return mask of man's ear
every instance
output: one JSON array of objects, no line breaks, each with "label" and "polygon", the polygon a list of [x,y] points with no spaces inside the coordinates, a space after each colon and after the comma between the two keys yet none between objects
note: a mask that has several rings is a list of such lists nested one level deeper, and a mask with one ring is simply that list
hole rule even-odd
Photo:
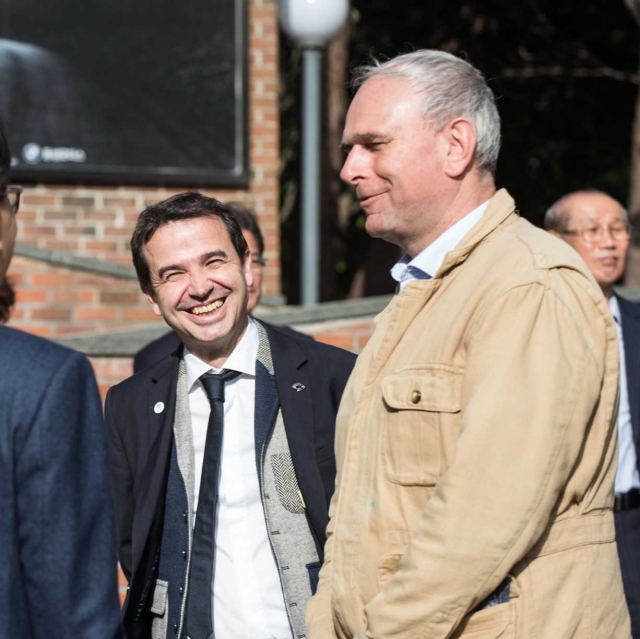
[{"label": "man's ear", "polygon": [[475,156],[477,136],[475,127],[469,120],[462,118],[458,118],[448,123],[442,132],[447,142],[447,152],[445,160],[444,170],[446,175],[451,178],[457,178],[463,175],[470,166]]},{"label": "man's ear", "polygon": [[246,278],[247,287],[253,286],[253,273],[251,267],[251,254],[248,248],[245,254],[243,266],[244,270],[245,280]]},{"label": "man's ear", "polygon": [[156,301],[155,294],[151,291],[142,288],[143,295],[152,306],[153,310],[156,315],[161,317],[162,315],[160,308]]}]

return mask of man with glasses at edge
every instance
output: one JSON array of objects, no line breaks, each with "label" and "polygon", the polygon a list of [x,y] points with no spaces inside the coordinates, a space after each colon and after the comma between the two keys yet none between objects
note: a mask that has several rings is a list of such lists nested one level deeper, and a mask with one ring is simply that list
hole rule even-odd
[{"label": "man with glasses at edge", "polygon": [[[0,325],[0,501],[3,513],[0,529],[0,623],[3,637],[19,639],[110,639],[122,637],[119,622],[113,513],[107,473],[105,432],[100,399],[90,364],[84,356],[35,336]],[[13,297],[5,276],[13,253],[21,187],[8,185],[8,173],[11,155],[4,132],[0,124],[0,282],[2,286],[0,318],[6,319]]]},{"label": "man with glasses at edge", "polygon": [[567,194],[549,208],[545,217],[545,228],[569,244],[579,253],[603,291],[616,324],[620,354],[620,400],[618,418],[618,467],[615,480],[614,514],[617,544],[625,593],[631,617],[633,637],[640,638],[640,478],[637,453],[640,442],[640,307],[616,294],[612,285],[623,276],[630,235],[627,211],[620,203],[605,193],[595,190],[583,190]]}]

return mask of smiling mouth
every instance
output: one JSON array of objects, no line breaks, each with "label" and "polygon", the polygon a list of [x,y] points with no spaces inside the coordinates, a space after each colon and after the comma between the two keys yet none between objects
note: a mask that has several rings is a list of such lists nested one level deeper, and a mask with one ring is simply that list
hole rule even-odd
[{"label": "smiling mouth", "polygon": [[219,308],[223,306],[225,299],[221,300],[217,300],[205,306],[195,307],[189,310],[190,313],[200,316],[203,315],[209,315],[215,313]]}]

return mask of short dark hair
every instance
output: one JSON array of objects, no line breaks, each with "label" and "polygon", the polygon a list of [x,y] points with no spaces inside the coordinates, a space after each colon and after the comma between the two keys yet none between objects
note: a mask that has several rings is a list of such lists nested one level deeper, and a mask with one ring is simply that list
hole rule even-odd
[{"label": "short dark hair", "polygon": [[9,176],[9,170],[11,162],[11,154],[7,138],[2,121],[0,119],[0,194],[3,194],[8,184]]},{"label": "short dark hair", "polygon": [[239,202],[226,202],[225,206],[233,212],[242,230],[246,230],[253,234],[257,242],[260,255],[262,257],[264,250],[264,240],[257,221],[257,217],[254,211],[243,204]]},{"label": "short dark hair", "polygon": [[144,254],[144,246],[148,243],[159,228],[171,222],[212,216],[219,219],[225,227],[232,243],[241,261],[243,260],[248,248],[240,226],[233,212],[215,198],[208,197],[196,192],[187,192],[175,195],[165,200],[146,208],[139,216],[131,240],[131,247],[133,262],[141,288],[144,292],[153,293],[153,288],[148,264]]}]

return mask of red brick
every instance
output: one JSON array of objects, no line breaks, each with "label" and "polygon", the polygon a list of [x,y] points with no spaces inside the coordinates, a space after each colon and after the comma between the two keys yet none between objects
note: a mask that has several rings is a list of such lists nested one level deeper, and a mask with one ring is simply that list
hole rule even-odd
[{"label": "red brick", "polygon": [[44,235],[50,235],[52,236],[56,234],[56,227],[52,226],[30,225],[26,225],[23,230],[23,234],[27,237],[38,237]]},{"label": "red brick", "polygon": [[[40,194],[33,194],[27,191],[21,196],[21,205],[44,206],[50,206],[58,204],[58,199],[55,195],[47,194],[42,195]],[[21,216],[23,213],[21,209],[20,214]]]},{"label": "red brick", "polygon": [[29,333],[43,337],[51,337],[52,333],[52,327],[45,325],[21,324],[17,323],[14,327]]},{"label": "red brick", "polygon": [[34,289],[20,288],[16,290],[16,299],[17,303],[32,302],[45,302],[47,299],[47,291],[44,289]]},{"label": "red brick", "polygon": [[314,333],[313,336],[317,341],[348,350],[354,350],[354,343],[353,336],[351,335],[336,333]]},{"label": "red brick", "polygon": [[134,198],[116,197],[108,197],[107,195],[104,199],[105,206],[110,207],[136,207],[136,202]]},{"label": "red brick", "polygon": [[118,291],[104,290],[100,292],[100,302],[104,304],[129,305],[134,305],[143,301],[142,294],[137,292],[129,291]]},{"label": "red brick", "polygon": [[54,327],[54,335],[59,336],[69,335],[84,334],[89,334],[93,332],[93,328],[85,326],[69,325],[63,325]]},{"label": "red brick", "polygon": [[152,311],[151,305],[149,305],[148,309],[124,309],[123,314],[123,319],[126,321],[151,322],[156,321],[160,318]]},{"label": "red brick", "polygon": [[48,306],[43,308],[33,308],[31,311],[31,319],[47,321],[69,321],[71,318],[71,308],[56,306]]},{"label": "red brick", "polygon": [[90,303],[95,301],[96,297],[96,292],[90,290],[74,289],[75,290],[61,291],[54,291],[52,298],[53,303]]},{"label": "red brick", "polygon": [[74,225],[72,226],[63,226],[62,229],[63,234],[67,236],[96,236],[96,226],[82,226]]},{"label": "red brick", "polygon": [[82,307],[80,308],[76,308],[74,314],[76,320],[83,321],[113,321],[118,319],[119,314],[118,309],[101,307],[94,308],[88,307]]},{"label": "red brick", "polygon": [[68,273],[63,273],[52,271],[51,272],[39,273],[33,273],[31,276],[31,284],[35,286],[69,286],[71,282],[71,275]]},{"label": "red brick", "polygon": [[92,221],[113,222],[117,219],[117,215],[116,211],[111,210],[91,209],[83,212],[83,219],[86,221]]},{"label": "red brick", "polygon": [[78,248],[78,240],[67,240],[47,239],[45,238],[42,244],[43,244],[44,248],[52,250],[57,250],[75,252]]},{"label": "red brick", "polygon": [[58,211],[52,210],[45,210],[43,214],[44,221],[70,220],[75,220],[77,217],[77,212],[70,210],[62,210]]},{"label": "red brick", "polygon": [[62,199],[62,205],[72,207],[91,208],[95,207],[96,203],[94,197],[63,196]]},{"label": "red brick", "polygon": [[117,247],[117,243],[109,241],[101,241],[87,241],[85,247],[87,251],[116,251]]}]

